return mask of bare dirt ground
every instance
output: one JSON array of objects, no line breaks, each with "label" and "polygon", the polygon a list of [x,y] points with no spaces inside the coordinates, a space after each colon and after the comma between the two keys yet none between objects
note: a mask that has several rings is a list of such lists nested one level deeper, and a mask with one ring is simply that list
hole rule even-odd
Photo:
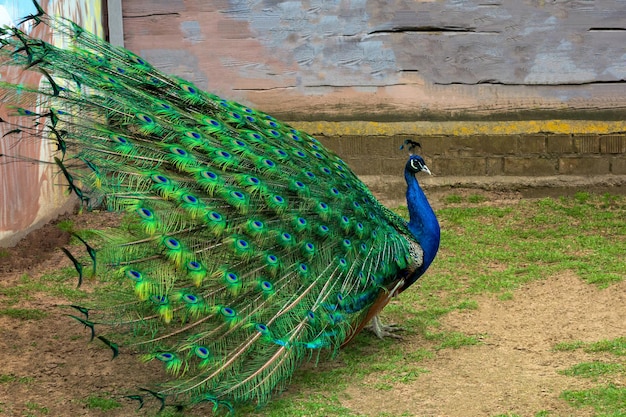
[{"label": "bare dirt ground", "polygon": [[[540,410],[552,411],[554,416],[591,416],[590,409],[575,410],[558,397],[565,389],[584,389],[591,382],[562,375],[557,372],[580,362],[591,360],[589,355],[581,351],[553,352],[556,342],[580,340],[591,341],[621,337],[626,333],[626,281],[602,290],[584,283],[572,273],[565,273],[547,280],[529,284],[514,292],[514,299],[504,301],[490,295],[476,296],[479,309],[452,312],[443,319],[443,329],[481,336],[483,344],[455,349],[445,349],[420,364],[429,371],[410,383],[399,384],[391,390],[363,392],[358,386],[350,387],[340,400],[344,406],[363,416],[455,416],[492,416],[504,413],[532,416]],[[110,351],[99,344],[88,343],[88,332],[65,316],[71,311],[60,306],[67,303],[65,299],[36,292],[24,295],[15,307],[41,310],[48,315],[36,320],[25,320],[0,314],[0,351],[3,357],[0,373],[0,416],[116,416],[137,415],[135,403],[123,401],[124,407],[106,411],[87,407],[86,398],[104,393],[123,393],[145,385],[153,374],[162,372],[159,365],[145,367],[135,358],[122,355],[114,361],[110,361]],[[71,263],[57,248],[68,243],[70,237],[52,224],[31,234],[0,258],[0,289],[27,284],[45,273]],[[110,214],[71,215],[76,227],[90,227],[111,221]],[[493,193],[489,195],[493,205],[521,198],[520,193]],[[417,348],[427,344],[417,336],[410,336],[399,342]],[[192,411],[189,415],[210,415],[210,406]],[[434,193],[435,206],[440,206],[445,192]]]},{"label": "bare dirt ground", "polygon": [[[512,413],[522,416],[532,416],[543,410],[552,412],[554,416],[593,416],[592,410],[574,409],[558,397],[562,391],[588,388],[591,383],[557,373],[578,363],[600,359],[580,351],[554,352],[553,347],[559,342],[580,340],[588,342],[621,337],[626,333],[626,283],[623,282],[608,289],[600,290],[583,282],[571,272],[544,281],[531,283],[516,291],[514,300],[500,301],[494,296],[477,296],[478,309],[452,312],[443,319],[443,328],[481,336],[483,344],[454,350],[440,350],[436,356],[422,365],[430,371],[422,375],[412,384],[402,384],[389,391],[369,391],[364,402],[363,394],[348,390],[353,399],[345,404],[349,408],[367,415],[378,415],[385,411],[391,415],[464,417],[475,416],[490,416]],[[421,340],[410,340],[418,348]]]}]

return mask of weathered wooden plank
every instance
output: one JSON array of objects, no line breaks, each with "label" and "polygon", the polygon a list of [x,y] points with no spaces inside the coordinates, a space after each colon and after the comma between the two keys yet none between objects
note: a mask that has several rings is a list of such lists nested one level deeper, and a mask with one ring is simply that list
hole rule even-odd
[{"label": "weathered wooden plank", "polygon": [[485,1],[404,1],[346,0],[341,2],[313,1],[224,1],[178,0],[171,2],[152,0],[125,0],[126,44],[167,71],[191,78],[212,91],[291,118],[376,118],[454,117],[460,113],[488,113],[538,109],[610,110],[626,105],[626,4],[621,1],[507,2]]}]

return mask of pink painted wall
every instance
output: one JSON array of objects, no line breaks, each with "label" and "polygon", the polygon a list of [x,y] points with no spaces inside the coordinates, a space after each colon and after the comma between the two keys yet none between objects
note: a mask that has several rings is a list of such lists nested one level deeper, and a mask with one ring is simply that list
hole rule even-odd
[{"label": "pink painted wall", "polygon": [[[45,222],[58,215],[60,208],[71,208],[71,203],[65,193],[66,187],[58,186],[64,182],[52,165],[31,163],[5,157],[0,164],[0,245],[9,245],[40,223]],[[45,0],[40,3],[48,13],[69,17],[102,36],[103,32],[102,19],[102,5],[100,0]],[[45,141],[20,140],[13,135],[0,139],[0,153],[7,155],[20,155],[26,158],[47,161],[51,160],[51,149]],[[8,68],[1,73],[2,79],[32,85],[39,83],[41,78],[37,73],[21,71],[15,68]],[[5,19],[11,12],[24,14],[24,2],[5,0],[0,2],[0,11]],[[35,35],[53,43],[59,42],[46,26],[40,25],[33,29],[23,28],[27,31],[32,30]],[[0,117],[7,119],[7,109],[0,106]],[[10,16],[14,21],[23,16]],[[0,137],[5,133],[0,124]],[[26,9],[26,13],[32,13],[31,9]]]}]

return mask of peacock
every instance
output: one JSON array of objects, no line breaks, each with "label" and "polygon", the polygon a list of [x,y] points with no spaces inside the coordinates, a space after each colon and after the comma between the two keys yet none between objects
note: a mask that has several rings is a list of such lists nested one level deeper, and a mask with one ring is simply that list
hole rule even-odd
[{"label": "peacock", "polygon": [[[408,140],[409,156],[403,171],[407,185],[408,222],[381,204],[338,156],[324,147],[316,139],[260,111],[204,91],[184,79],[165,75],[132,51],[111,45],[69,20],[48,15],[37,5],[37,11],[20,22],[32,26],[45,25],[64,38],[65,47],[60,48],[28,35],[18,27],[0,28],[0,64],[40,73],[42,82],[37,86],[1,82],[2,100],[14,117],[0,120],[6,135],[19,135],[20,140],[49,140],[56,148],[54,163],[85,209],[100,207],[125,213],[126,223],[116,230],[76,232],[86,251],[82,257],[62,248],[77,269],[80,281],[93,277],[109,284],[86,305],[72,305],[70,316],[84,326],[116,356],[121,352],[137,352],[144,361],[160,361],[171,377],[129,396],[143,403],[145,397],[154,397],[164,404],[210,402],[215,412],[230,412],[239,403],[268,401],[272,393],[285,387],[297,366],[323,352],[335,353],[371,321],[379,337],[389,333],[376,317],[392,297],[407,289],[429,268],[439,248],[440,230],[437,218],[417,180],[418,172],[430,173],[422,157],[413,152],[419,144]],[[0,155],[6,161],[18,155]]]}]

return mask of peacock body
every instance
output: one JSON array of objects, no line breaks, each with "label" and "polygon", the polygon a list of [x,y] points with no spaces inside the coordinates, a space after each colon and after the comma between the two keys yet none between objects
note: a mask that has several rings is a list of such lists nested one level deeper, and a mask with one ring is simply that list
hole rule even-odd
[{"label": "peacock body", "polygon": [[299,364],[321,350],[335,351],[352,338],[393,296],[407,288],[425,272],[437,253],[440,232],[437,220],[414,174],[429,170],[420,156],[411,154],[405,168],[409,223],[381,205],[339,157],[323,147],[316,139],[261,112],[200,90],[188,81],[163,74],[133,52],[106,43],[70,21],[48,16],[38,7],[39,13],[24,19],[32,25],[46,24],[66,38],[68,47],[60,48],[30,37],[17,28],[3,28],[0,34],[0,62],[43,74],[40,87],[2,83],[3,101],[17,103],[13,109],[17,122],[2,121],[7,133],[48,140],[58,147],[55,162],[72,190],[85,206],[128,212],[128,225],[115,231],[96,232],[100,246],[94,250],[86,235],[79,235],[93,264],[93,270],[67,251],[82,276],[91,273],[117,287],[87,306],[75,306],[74,316],[117,354],[122,350],[142,352],[143,359],[160,361],[177,378],[145,391],[161,400],[211,401],[216,409],[251,400],[265,403],[272,392],[283,387]]}]

